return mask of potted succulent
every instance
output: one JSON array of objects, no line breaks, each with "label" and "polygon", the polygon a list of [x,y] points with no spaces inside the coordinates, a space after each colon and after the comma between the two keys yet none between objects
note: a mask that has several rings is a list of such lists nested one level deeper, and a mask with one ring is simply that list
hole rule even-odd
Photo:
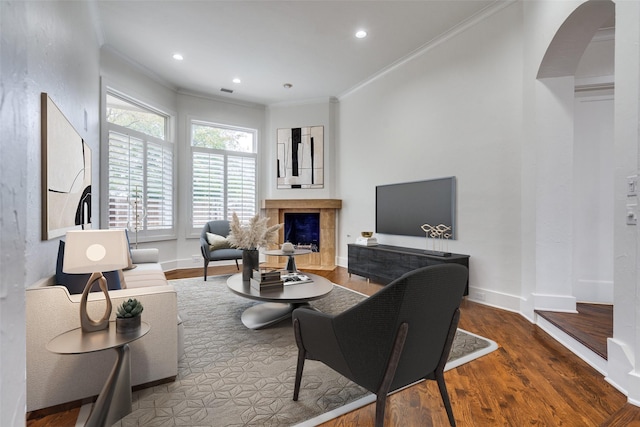
[{"label": "potted succulent", "polygon": [[144,308],[139,300],[130,298],[122,303],[117,309],[116,316],[116,331],[119,333],[125,333],[136,330],[141,327],[141,314]]}]

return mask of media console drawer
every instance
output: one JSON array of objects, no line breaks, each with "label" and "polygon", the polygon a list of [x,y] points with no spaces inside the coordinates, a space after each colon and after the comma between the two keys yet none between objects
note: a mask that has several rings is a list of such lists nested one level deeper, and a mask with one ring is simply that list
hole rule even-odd
[{"label": "media console drawer", "polygon": [[[367,246],[348,244],[348,274],[355,274],[369,279],[377,283],[386,285],[406,273],[415,269],[427,266],[448,263],[456,263],[469,268],[469,255],[457,254],[451,254],[447,256],[438,256],[430,254],[425,250],[385,245]],[[468,282],[464,294],[468,296]]]}]

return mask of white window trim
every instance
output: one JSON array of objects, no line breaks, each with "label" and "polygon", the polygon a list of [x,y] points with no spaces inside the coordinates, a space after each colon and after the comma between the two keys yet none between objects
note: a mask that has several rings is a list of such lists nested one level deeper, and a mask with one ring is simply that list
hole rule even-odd
[{"label": "white window trim", "polygon": [[[202,227],[193,227],[193,152],[202,152],[220,154],[231,154],[238,157],[249,157],[254,159],[255,163],[255,180],[256,178],[254,200],[256,213],[260,213],[260,207],[258,202],[260,174],[259,169],[260,165],[259,158],[259,133],[258,129],[221,123],[201,118],[197,118],[192,116],[187,116],[185,125],[186,151],[185,159],[182,164],[187,165],[189,183],[188,187],[189,195],[189,201],[187,209],[187,238],[199,238],[202,231]],[[250,153],[205,148],[192,146],[192,125],[196,124],[251,133],[254,135],[254,152]]]},{"label": "white window trim", "polygon": [[[101,128],[100,161],[100,228],[109,229],[109,131],[111,126],[126,129],[126,132],[134,136],[141,136],[145,139],[149,138],[158,139],[131,129],[108,123],[106,119],[106,97],[107,93],[144,107],[156,113],[167,117],[165,136],[165,142],[172,144],[173,161],[172,168],[172,190],[173,204],[172,209],[173,225],[171,229],[142,231],[138,235],[138,243],[168,240],[175,240],[178,235],[179,224],[177,215],[178,193],[178,152],[175,131],[176,113],[160,106],[152,106],[151,102],[132,91],[119,89],[102,77],[101,84],[100,121]],[[130,235],[131,243],[135,240],[134,235]]]}]

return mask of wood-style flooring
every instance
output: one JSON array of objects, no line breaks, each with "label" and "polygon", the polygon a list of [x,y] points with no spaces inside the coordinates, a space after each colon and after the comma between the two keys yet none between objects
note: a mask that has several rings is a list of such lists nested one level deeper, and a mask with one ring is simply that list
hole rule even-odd
[{"label": "wood-style flooring", "polygon": [[576,308],[579,313],[569,313],[545,311],[536,311],[536,313],[569,335],[601,357],[606,360],[607,358],[607,338],[613,336],[613,305],[578,303]]},{"label": "wood-style flooring", "polygon": [[[595,370],[521,315],[464,300],[461,307],[460,328],[489,338],[499,343],[499,349],[487,355],[445,373],[445,377],[456,421],[458,426],[571,426],[604,426],[608,427],[629,426],[640,426],[640,409],[626,403],[626,397],[615,389]],[[436,383],[429,382],[416,385],[390,396],[387,406],[385,426],[449,426]],[[31,427],[52,426],[74,426],[78,411],[77,407],[56,407],[27,415],[27,425]],[[339,267],[332,271],[324,272],[315,271],[336,283],[369,295],[382,287],[357,276],[350,277],[345,269]],[[325,423],[321,427],[373,426],[375,409],[372,404]],[[202,273],[201,269],[167,272],[167,279],[198,276]],[[235,273],[234,267],[210,268],[210,275]],[[593,318],[586,325],[592,329],[596,323]]]}]

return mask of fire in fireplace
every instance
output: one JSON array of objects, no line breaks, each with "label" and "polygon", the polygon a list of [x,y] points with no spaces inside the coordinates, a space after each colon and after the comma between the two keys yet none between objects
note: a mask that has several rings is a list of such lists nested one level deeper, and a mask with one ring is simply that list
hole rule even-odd
[{"label": "fire in fireplace", "polygon": [[320,248],[320,213],[284,213],[284,238],[285,242],[290,242],[295,245],[297,249],[309,249],[314,252],[318,252]]}]

